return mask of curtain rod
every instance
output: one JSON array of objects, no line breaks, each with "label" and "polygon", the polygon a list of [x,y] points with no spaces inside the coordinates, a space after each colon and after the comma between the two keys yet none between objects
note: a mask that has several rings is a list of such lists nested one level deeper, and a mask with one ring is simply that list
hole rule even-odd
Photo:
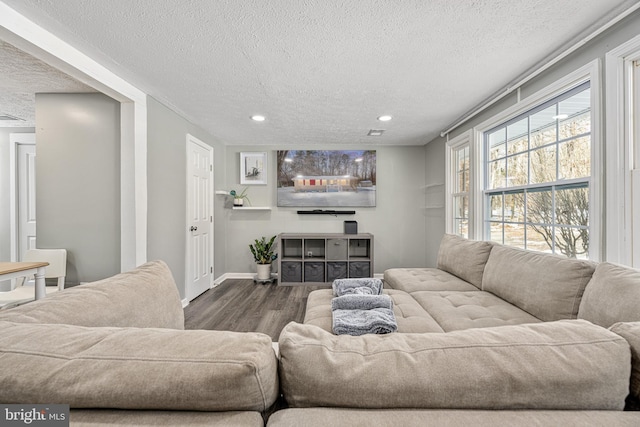
[{"label": "curtain rod", "polygon": [[518,81],[495,93],[470,111],[466,113],[450,125],[440,133],[440,137],[443,137],[503,98],[542,73],[583,46],[590,41],[640,8],[640,2],[627,9],[570,47]]}]

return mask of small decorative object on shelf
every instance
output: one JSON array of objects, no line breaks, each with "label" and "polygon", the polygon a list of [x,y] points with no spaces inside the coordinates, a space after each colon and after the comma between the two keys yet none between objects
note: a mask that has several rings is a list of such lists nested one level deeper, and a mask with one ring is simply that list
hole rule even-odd
[{"label": "small decorative object on shelf", "polygon": [[244,206],[244,200],[246,199],[249,205],[251,205],[251,203],[247,195],[248,187],[245,187],[241,193],[239,194],[234,190],[232,190],[228,193],[234,198],[233,205],[239,207]]},{"label": "small decorative object on shelf", "polygon": [[275,247],[274,242],[277,236],[273,236],[269,241],[263,236],[260,240],[255,239],[254,244],[249,245],[250,250],[254,257],[255,263],[256,261],[257,275],[255,281],[263,282],[263,283],[271,280],[271,266],[273,261],[278,258],[275,252]]}]

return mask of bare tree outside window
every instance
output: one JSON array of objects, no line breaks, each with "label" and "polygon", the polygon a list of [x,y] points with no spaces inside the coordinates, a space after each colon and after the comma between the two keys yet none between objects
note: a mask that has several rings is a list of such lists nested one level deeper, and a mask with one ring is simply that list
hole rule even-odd
[{"label": "bare tree outside window", "polygon": [[571,258],[587,258],[589,254],[589,181],[591,174],[591,133],[590,90],[588,84],[545,104],[535,110],[492,130],[486,135],[487,153],[487,194],[489,210],[487,220],[492,240],[523,248],[562,254]]}]

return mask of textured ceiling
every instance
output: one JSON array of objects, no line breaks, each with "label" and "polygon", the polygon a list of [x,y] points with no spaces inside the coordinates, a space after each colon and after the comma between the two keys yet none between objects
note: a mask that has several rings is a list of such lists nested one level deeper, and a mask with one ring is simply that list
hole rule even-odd
[{"label": "textured ceiling", "polygon": [[0,120],[0,127],[35,127],[35,94],[45,92],[95,92],[95,90],[81,83],[69,76],[21,51],[13,46],[0,40],[0,115],[7,115],[19,118],[23,120]]},{"label": "textured ceiling", "polygon": [[[223,143],[241,145],[271,144],[276,145],[355,144],[415,145],[428,142],[450,123],[558,49],[583,37],[589,31],[636,1],[622,0],[259,0],[3,0],[7,4],[76,47],[219,138]],[[366,137],[369,129],[386,129],[382,137]],[[258,124],[248,119],[253,114],[264,114],[268,120]],[[394,120],[382,124],[375,119],[382,114],[391,114]]]}]

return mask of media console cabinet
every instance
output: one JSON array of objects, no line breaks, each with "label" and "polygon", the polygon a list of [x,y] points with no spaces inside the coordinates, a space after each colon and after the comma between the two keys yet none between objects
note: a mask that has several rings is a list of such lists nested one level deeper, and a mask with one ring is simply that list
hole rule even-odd
[{"label": "media console cabinet", "polygon": [[352,278],[373,277],[373,235],[368,233],[352,234],[307,234],[283,233],[278,236],[278,246],[279,250],[278,267],[279,285],[317,285],[330,284],[337,278]]}]

